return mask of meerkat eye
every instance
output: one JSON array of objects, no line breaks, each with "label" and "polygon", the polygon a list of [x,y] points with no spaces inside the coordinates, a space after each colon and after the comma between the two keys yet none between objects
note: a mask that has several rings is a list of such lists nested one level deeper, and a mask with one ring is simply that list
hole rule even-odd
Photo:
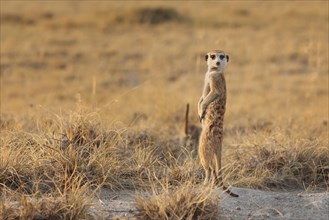
[{"label": "meerkat eye", "polygon": [[220,59],[222,60],[226,57],[224,55],[220,55]]},{"label": "meerkat eye", "polygon": [[210,58],[214,60],[216,56],[214,55],[209,56],[212,57]]}]

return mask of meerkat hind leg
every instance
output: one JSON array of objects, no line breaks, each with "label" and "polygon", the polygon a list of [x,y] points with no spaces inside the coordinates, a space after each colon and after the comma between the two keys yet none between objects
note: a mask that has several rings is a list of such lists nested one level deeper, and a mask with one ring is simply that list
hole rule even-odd
[{"label": "meerkat hind leg", "polygon": [[212,169],[208,168],[203,170],[205,170],[205,175],[204,184],[208,184],[211,179],[211,170]]},{"label": "meerkat hind leg", "polygon": [[238,195],[230,191],[224,184],[222,178],[221,161],[222,160],[221,156],[221,149],[220,152],[217,152],[216,163],[216,172],[214,172],[215,178],[215,184],[221,188],[227,193],[231,196],[234,197],[239,197]]}]

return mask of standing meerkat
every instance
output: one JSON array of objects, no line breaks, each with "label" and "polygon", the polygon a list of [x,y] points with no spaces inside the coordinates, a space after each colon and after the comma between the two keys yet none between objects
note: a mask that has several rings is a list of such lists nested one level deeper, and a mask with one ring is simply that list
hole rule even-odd
[{"label": "standing meerkat", "polygon": [[229,60],[229,56],[225,52],[216,50],[206,54],[205,58],[207,62],[208,68],[205,78],[205,82],[202,95],[198,104],[198,112],[202,126],[202,130],[199,142],[199,155],[201,163],[206,173],[206,182],[210,178],[214,178],[216,184],[223,188],[223,190],[233,197],[238,197],[238,195],[231,192],[228,188],[224,186],[222,179],[221,168],[223,133],[223,125],[226,102],[226,83],[224,75],[224,70]]}]

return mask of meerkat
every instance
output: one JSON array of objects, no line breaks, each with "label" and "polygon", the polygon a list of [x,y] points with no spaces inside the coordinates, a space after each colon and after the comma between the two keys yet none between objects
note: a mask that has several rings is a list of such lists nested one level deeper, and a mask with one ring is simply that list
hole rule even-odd
[{"label": "meerkat", "polygon": [[208,69],[205,78],[203,93],[198,104],[198,111],[201,123],[202,123],[202,130],[199,142],[199,153],[200,161],[206,173],[205,181],[209,180],[209,178],[214,178],[216,184],[223,188],[223,190],[233,197],[238,197],[238,195],[231,192],[228,188],[224,186],[222,179],[221,166],[223,134],[223,125],[226,102],[226,83],[224,75],[224,70],[229,61],[229,57],[225,52],[216,50],[217,51],[212,51],[206,54],[205,59],[207,61]]}]

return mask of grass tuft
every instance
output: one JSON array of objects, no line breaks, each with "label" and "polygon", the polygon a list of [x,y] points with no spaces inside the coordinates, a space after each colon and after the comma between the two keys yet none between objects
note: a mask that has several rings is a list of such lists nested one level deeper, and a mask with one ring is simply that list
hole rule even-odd
[{"label": "grass tuft", "polygon": [[90,205],[91,207],[93,195],[89,193],[88,185],[81,187],[78,179],[63,191],[59,188],[58,192],[50,194],[42,194],[37,193],[33,195],[28,195],[20,193],[7,189],[2,192],[2,202],[0,202],[0,215],[1,219],[92,219],[97,215],[92,215],[89,211]]},{"label": "grass tuft", "polygon": [[161,220],[176,219],[218,219],[219,209],[219,194],[213,190],[213,186],[207,185],[208,186],[196,185],[191,182],[187,182],[175,187],[171,187],[168,185],[162,185],[160,190],[153,189],[153,194],[149,195],[141,195],[136,198],[136,206],[139,211],[139,219],[157,219]]}]

